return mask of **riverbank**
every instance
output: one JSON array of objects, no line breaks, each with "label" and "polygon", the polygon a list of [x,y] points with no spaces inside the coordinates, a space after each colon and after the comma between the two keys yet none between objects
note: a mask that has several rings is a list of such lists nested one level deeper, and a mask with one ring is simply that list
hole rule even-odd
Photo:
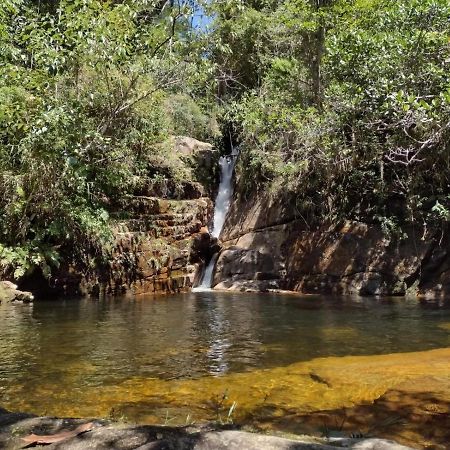
[{"label": "riverbank", "polygon": [[[214,450],[237,448],[244,450],[332,450],[344,447],[359,450],[406,450],[411,449],[388,440],[369,438],[348,438],[332,439],[303,436],[293,439],[213,426],[192,427],[141,426],[101,420],[66,419],[46,417],[37,417],[22,413],[12,413],[0,408],[0,449],[11,450],[21,448],[40,440],[50,442],[46,449],[71,450],[83,450],[87,449],[98,450],[108,449],[125,450],[137,449],[144,450]],[[89,431],[75,434],[83,428]]]}]

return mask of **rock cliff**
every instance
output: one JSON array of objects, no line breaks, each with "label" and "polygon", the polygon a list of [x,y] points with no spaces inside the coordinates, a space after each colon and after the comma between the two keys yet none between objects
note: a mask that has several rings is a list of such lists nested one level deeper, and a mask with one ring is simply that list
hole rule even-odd
[{"label": "rock cliff", "polygon": [[204,238],[206,228],[211,217],[212,201],[206,197],[188,200],[169,200],[147,197],[134,197],[128,208],[128,212],[134,212],[129,219],[116,220],[114,227],[115,245],[110,259],[93,277],[89,277],[81,283],[82,292],[88,294],[159,294],[184,291],[191,288],[202,266],[201,253],[201,242]]},{"label": "rock cliff", "polygon": [[325,223],[312,227],[294,210],[292,198],[272,198],[266,193],[245,196],[238,193],[232,205],[221,237],[223,249],[218,259],[213,283],[216,288],[239,290],[261,290],[278,289],[298,291],[304,293],[352,294],[365,295],[416,295],[430,297],[441,297],[450,291],[450,259],[447,233],[433,233],[411,225],[403,230],[402,236],[385,235],[379,225],[350,221],[346,221],[336,224]]},{"label": "rock cliff", "polygon": [[87,255],[90,259],[87,267],[71,259],[70,250],[66,252],[67,257],[48,281],[38,271],[19,281],[20,288],[30,290],[39,298],[45,298],[52,295],[87,295],[96,296],[106,294],[163,294],[188,290],[199,275],[209,251],[208,225],[212,217],[213,205],[210,199],[216,186],[216,170],[218,153],[211,145],[189,137],[173,137],[162,145],[162,153],[167,160],[171,159],[170,168],[178,167],[181,174],[188,174],[185,178],[176,177],[166,168],[164,160],[155,161],[155,174],[149,174],[148,183],[138,192],[110,203],[108,207],[113,241],[107,257],[100,258],[96,255]]}]

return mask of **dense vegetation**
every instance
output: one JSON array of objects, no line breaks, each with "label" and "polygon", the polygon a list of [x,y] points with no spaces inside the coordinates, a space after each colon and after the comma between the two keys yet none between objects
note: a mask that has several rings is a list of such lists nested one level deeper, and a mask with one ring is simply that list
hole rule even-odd
[{"label": "dense vegetation", "polygon": [[222,13],[218,31],[227,46],[220,56],[224,72],[236,81],[229,92],[228,113],[240,128],[243,152],[242,159],[243,180],[253,192],[256,183],[277,195],[288,190],[296,195],[297,209],[308,222],[349,218],[381,223],[386,232],[399,231],[406,221],[415,221],[426,226],[448,220],[450,216],[449,196],[450,192],[450,6],[447,1],[400,1],[382,0],[328,1],[288,0],[283,2],[253,2],[245,8],[237,1]]},{"label": "dense vegetation", "polygon": [[81,261],[86,254],[102,254],[109,245],[109,211],[130,195],[152,192],[152,187],[166,179],[179,180],[196,177],[162,143],[171,135],[186,134],[204,140],[218,139],[218,130],[232,130],[241,147],[240,182],[249,195],[260,189],[275,195],[290,193],[296,200],[296,209],[308,222],[349,218],[379,223],[387,233],[400,232],[404,223],[413,221],[430,228],[443,226],[450,220],[450,6],[446,0],[235,0],[205,2],[203,8],[211,19],[208,29],[195,27],[200,2],[135,0],[121,1],[79,0],[43,1],[7,0],[0,4],[0,264],[4,273],[18,277],[37,264],[48,274],[67,248],[75,248]]},{"label": "dense vegetation", "polygon": [[57,265],[65,247],[73,249],[80,260],[89,255],[101,255],[107,250],[110,239],[108,210],[127,196],[151,190],[151,185],[168,178],[181,180],[192,176],[161,143],[171,134],[188,134],[205,139],[211,138],[209,119],[201,110],[201,101],[195,87],[207,73],[201,58],[189,55],[188,5],[167,6],[164,2],[133,1],[112,3],[95,0],[69,0],[41,2],[12,0],[1,3],[0,10],[1,85],[0,94],[0,250],[3,271],[18,278],[35,265],[41,266],[47,275]]}]

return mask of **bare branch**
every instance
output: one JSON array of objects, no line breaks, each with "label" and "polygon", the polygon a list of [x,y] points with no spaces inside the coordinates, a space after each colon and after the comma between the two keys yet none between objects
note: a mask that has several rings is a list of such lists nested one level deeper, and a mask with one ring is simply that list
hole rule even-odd
[{"label": "bare branch", "polygon": [[[419,148],[411,146],[407,148],[399,147],[390,151],[384,156],[387,160],[395,164],[401,164],[409,167],[411,164],[423,162],[426,158],[419,158],[419,156],[423,151],[434,147],[441,142],[444,132],[450,128],[450,121],[437,131],[428,139],[422,142],[412,138],[410,138],[416,142],[421,144]],[[405,133],[409,136],[409,135],[405,129]]]}]

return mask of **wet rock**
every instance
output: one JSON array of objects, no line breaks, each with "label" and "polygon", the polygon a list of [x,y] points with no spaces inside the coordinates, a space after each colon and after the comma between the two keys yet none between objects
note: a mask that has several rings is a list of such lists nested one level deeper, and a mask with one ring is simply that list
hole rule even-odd
[{"label": "wet rock", "polygon": [[191,260],[193,262],[200,262],[204,263],[210,256],[211,246],[211,241],[212,239],[207,227],[203,227],[198,235],[194,239],[192,247]]},{"label": "wet rock", "polygon": [[14,303],[14,302],[23,303],[29,303],[33,302],[34,298],[33,294],[31,292],[23,291],[19,290],[16,285],[9,281],[0,281],[0,302],[4,301]]},{"label": "wet rock", "polygon": [[238,279],[232,280],[225,280],[215,285],[214,288],[218,290],[224,290],[244,292],[276,292],[282,290],[280,285],[279,280],[265,281]]}]

